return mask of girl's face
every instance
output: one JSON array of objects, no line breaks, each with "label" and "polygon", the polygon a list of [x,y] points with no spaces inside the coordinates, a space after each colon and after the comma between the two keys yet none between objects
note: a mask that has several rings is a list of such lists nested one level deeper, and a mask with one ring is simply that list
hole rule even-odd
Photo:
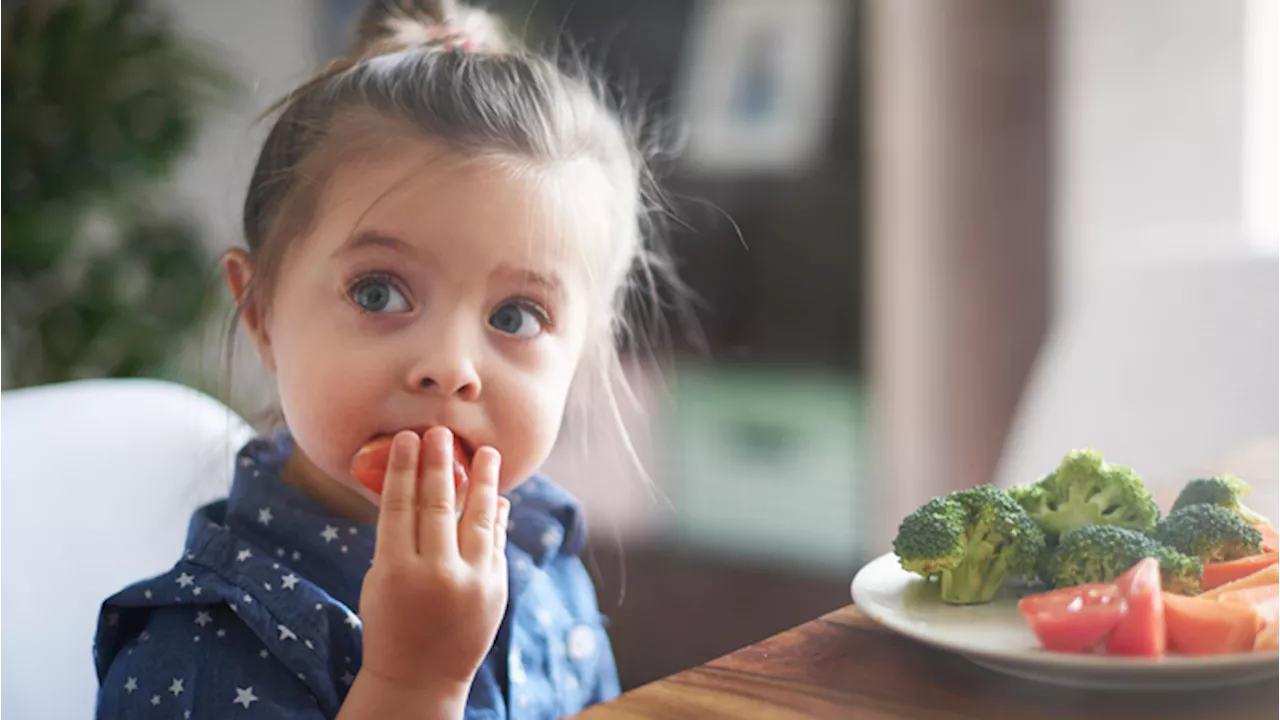
[{"label": "girl's face", "polygon": [[[505,492],[520,484],[545,460],[554,443],[585,340],[588,313],[586,265],[576,245],[587,228],[555,221],[569,217],[564,182],[573,171],[548,174],[515,173],[493,162],[462,163],[424,141],[398,145],[396,154],[340,165],[320,197],[310,235],[295,239],[286,251],[264,316],[245,318],[263,361],[276,373],[280,399],[310,484],[331,479],[376,502],[349,474],[352,457],[370,439],[406,428],[423,430],[439,424],[451,428],[469,452],[487,444],[502,455],[501,489]],[[252,268],[233,259],[227,262],[233,288]]]}]

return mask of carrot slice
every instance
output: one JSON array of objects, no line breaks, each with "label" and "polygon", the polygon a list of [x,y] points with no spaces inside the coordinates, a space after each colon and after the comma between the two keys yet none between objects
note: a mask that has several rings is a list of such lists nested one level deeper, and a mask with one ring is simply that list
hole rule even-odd
[{"label": "carrot slice", "polygon": [[1204,565],[1201,581],[1202,589],[1209,590],[1248,576],[1254,573],[1280,561],[1280,552],[1271,552],[1258,555],[1250,556],[1229,561],[1210,563]]},{"label": "carrot slice", "polygon": [[1268,638],[1280,625],[1280,584],[1266,584],[1237,590],[1223,594],[1217,599],[1218,604],[1239,607],[1247,607],[1254,612],[1256,626],[1254,648],[1259,650],[1259,644],[1265,646],[1271,642]]},{"label": "carrot slice", "polygon": [[1254,526],[1261,531],[1263,536],[1262,545],[1263,551],[1267,553],[1274,553],[1280,551],[1280,532],[1270,524],[1265,522]]},{"label": "carrot slice", "polygon": [[1179,653],[1191,655],[1202,655],[1247,652],[1254,648],[1258,632],[1257,614],[1253,608],[1238,602],[1218,602],[1200,597],[1189,597],[1167,592],[1162,592],[1169,648]]},{"label": "carrot slice", "polygon": [[1198,596],[1199,598],[1215,599],[1222,594],[1236,590],[1263,585],[1280,583],[1280,563],[1274,563],[1251,574],[1224,584],[1207,591]]},{"label": "carrot slice", "polygon": [[1266,628],[1257,635],[1253,648],[1254,652],[1280,650],[1280,625],[1273,625]]}]

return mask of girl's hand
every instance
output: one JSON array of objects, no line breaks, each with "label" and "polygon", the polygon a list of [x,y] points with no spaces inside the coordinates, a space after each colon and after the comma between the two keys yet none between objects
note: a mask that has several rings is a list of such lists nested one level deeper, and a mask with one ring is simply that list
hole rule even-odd
[{"label": "girl's hand", "polygon": [[452,433],[445,428],[433,428],[421,438],[409,430],[394,436],[382,496],[373,563],[363,583],[361,598],[364,655],[360,674],[378,686],[402,689],[409,694],[445,695],[464,702],[474,676],[492,644],[505,610],[508,589],[505,550],[510,503],[498,494],[500,455],[492,448],[479,448],[473,459],[464,513],[459,521],[456,511]]}]

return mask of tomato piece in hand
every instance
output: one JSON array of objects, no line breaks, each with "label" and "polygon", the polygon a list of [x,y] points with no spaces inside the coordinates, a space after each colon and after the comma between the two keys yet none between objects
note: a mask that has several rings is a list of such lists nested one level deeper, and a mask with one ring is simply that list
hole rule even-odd
[{"label": "tomato piece in hand", "polygon": [[1165,654],[1167,636],[1159,561],[1153,558],[1144,558],[1115,581],[1127,605],[1127,612],[1108,636],[1107,649],[1109,654],[1158,658]]},{"label": "tomato piece in hand", "polygon": [[[374,439],[361,448],[352,459],[351,473],[361,484],[375,493],[381,494],[386,475],[392,441],[392,436],[385,436]],[[454,438],[454,475],[455,491],[461,492],[467,481],[467,454],[455,433]]]},{"label": "tomato piece in hand", "polygon": [[1115,583],[1096,583],[1060,589],[1024,597],[1018,602],[1018,608],[1044,648],[1051,651],[1075,653],[1086,651],[1096,646],[1120,622],[1127,612],[1126,601]]},{"label": "tomato piece in hand", "polygon": [[381,494],[387,469],[392,441],[392,437],[388,436],[378,438],[368,443],[359,450],[353,458],[351,468],[351,473],[361,484],[376,493]]}]

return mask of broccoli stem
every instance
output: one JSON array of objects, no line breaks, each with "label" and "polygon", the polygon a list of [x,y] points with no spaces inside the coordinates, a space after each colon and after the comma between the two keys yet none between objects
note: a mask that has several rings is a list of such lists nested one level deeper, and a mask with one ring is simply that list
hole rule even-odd
[{"label": "broccoli stem", "polygon": [[943,572],[941,580],[941,598],[949,604],[974,604],[989,602],[1005,578],[1007,569],[1005,555],[987,539],[987,527],[979,525],[967,539],[965,561],[953,569]]},{"label": "broccoli stem", "polygon": [[987,562],[965,562],[953,569],[942,574],[941,583],[941,596],[944,601],[951,604],[974,604],[989,602],[1002,583],[1006,575],[1003,561],[994,559]]}]

